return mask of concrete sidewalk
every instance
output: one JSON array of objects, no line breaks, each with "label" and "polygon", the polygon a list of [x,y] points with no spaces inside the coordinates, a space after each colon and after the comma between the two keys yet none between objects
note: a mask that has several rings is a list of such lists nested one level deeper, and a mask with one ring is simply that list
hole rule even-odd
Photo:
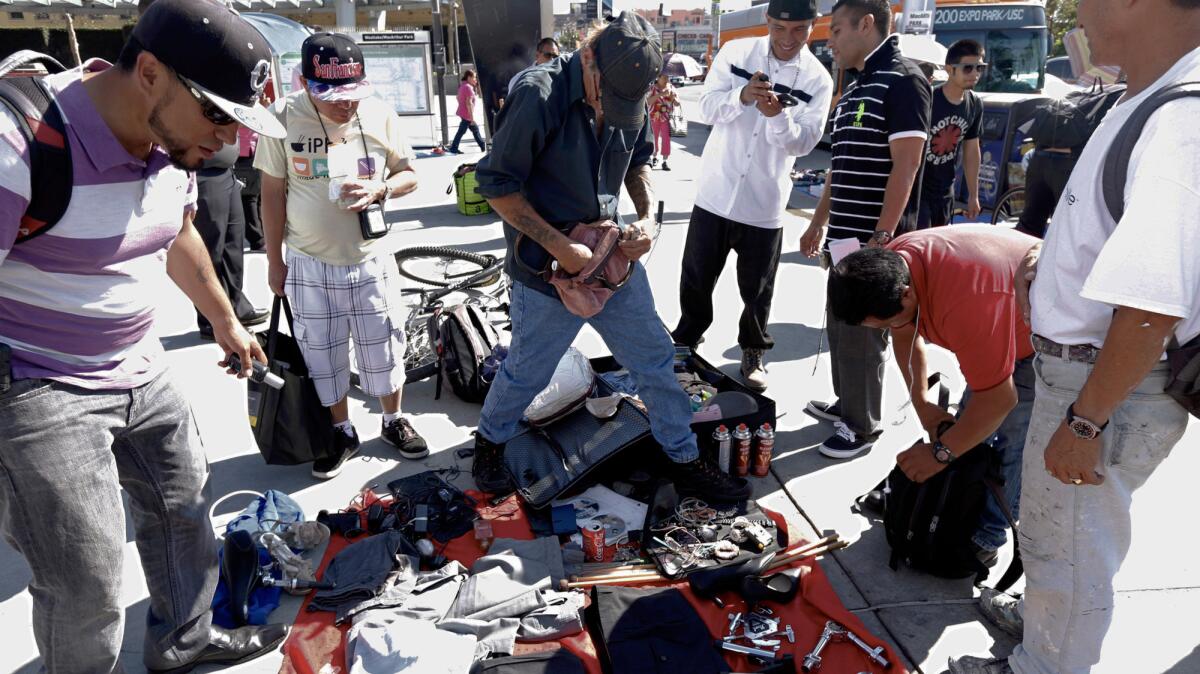
[{"label": "concrete sidewalk", "polygon": [[[894,643],[912,670],[931,674],[943,671],[947,657],[964,653],[1007,655],[1014,642],[984,624],[974,605],[970,581],[946,581],[887,567],[888,551],[880,522],[850,512],[851,501],[879,481],[893,465],[895,454],[912,443],[919,434],[915,416],[904,408],[902,380],[898,368],[889,367],[884,409],[887,432],[871,452],[852,461],[836,462],[821,456],[815,448],[834,430],[801,412],[807,400],[831,397],[827,355],[820,355],[825,275],[796,250],[806,220],[789,214],[771,329],[778,345],[766,358],[780,417],[772,475],[756,481],[756,496],[765,506],[780,511],[802,536],[834,529],[853,544],[821,561],[846,606],[857,613],[877,635]],[[214,528],[219,528],[257,492],[275,488],[295,496],[312,519],[319,510],[345,507],[359,490],[430,468],[455,466],[454,449],[470,444],[480,407],[461,402],[448,391],[435,402],[432,380],[411,384],[405,390],[404,411],[430,443],[432,455],[419,463],[400,460],[392,448],[379,440],[379,403],[352,393],[351,415],[365,444],[337,479],[318,483],[304,467],[267,467],[258,455],[245,420],[245,385],[218,370],[219,348],[197,338],[192,307],[173,286],[159,290],[161,311],[158,323],[173,371],[191,398],[211,465],[213,494],[224,499],[214,510]],[[1200,672],[1200,632],[1182,627],[1193,622],[1199,593],[1197,545],[1190,529],[1193,509],[1177,495],[1190,493],[1200,465],[1200,435],[1194,424],[1173,454],[1135,500],[1133,549],[1117,583],[1122,592],[1105,652],[1105,672]],[[378,244],[390,250],[413,245],[453,245],[479,252],[502,252],[504,245],[500,223],[492,216],[460,216],[446,191],[455,167],[480,155],[426,156],[416,162],[421,189],[392,205],[393,233]],[[656,193],[666,204],[663,229],[646,265],[663,319],[670,326],[678,319],[678,276],[707,127],[692,122],[688,137],[675,139],[671,172],[654,171]],[[16,553],[0,543],[0,621],[7,645],[0,657],[0,671],[35,672],[39,665],[30,625],[29,569]],[[701,349],[704,356],[735,376],[740,353],[736,345],[736,324],[741,305],[732,273],[726,273],[716,289],[717,320]],[[126,615],[124,665],[129,672],[141,672],[141,648],[147,595],[130,530],[124,565]],[[264,256],[247,255],[246,292],[260,306],[269,306]],[[961,390],[962,380],[950,355],[936,350],[930,367],[947,373]],[[607,353],[596,334],[586,328],[576,343],[588,355]],[[232,671],[275,672],[281,657],[274,654]],[[687,115],[694,122],[699,86],[681,90]],[[299,600],[288,597],[272,618],[289,621],[298,609]],[[804,167],[826,167],[829,156],[820,151],[798,163]],[[803,209],[806,198],[798,194],[791,206]],[[469,459],[460,465],[469,481]]]}]

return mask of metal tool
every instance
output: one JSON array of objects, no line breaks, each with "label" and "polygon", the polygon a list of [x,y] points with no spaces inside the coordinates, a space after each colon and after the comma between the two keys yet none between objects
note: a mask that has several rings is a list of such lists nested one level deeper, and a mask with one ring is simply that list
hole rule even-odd
[{"label": "metal tool", "polygon": [[738,625],[741,621],[742,613],[737,613],[735,614],[731,613],[728,614],[730,621],[728,631],[728,633],[732,635],[735,631]]},{"label": "metal tool", "polygon": [[890,667],[890,663],[882,654],[886,651],[882,646],[872,649],[851,631],[843,629],[844,636],[865,651],[872,661],[886,669]]},{"label": "metal tool", "polygon": [[747,634],[737,635],[731,635],[724,637],[725,642],[745,638],[757,641],[777,636],[787,636],[789,643],[795,643],[795,637],[793,629],[789,624],[783,629],[774,631],[766,634],[762,634],[752,637]]},{"label": "metal tool", "polygon": [[813,672],[820,668],[822,660],[820,654],[837,633],[840,631],[840,627],[835,621],[828,621],[816,646],[810,653],[806,655],[802,663],[802,670],[805,672]]},{"label": "metal tool", "polygon": [[773,651],[765,650],[741,645],[726,641],[722,641],[718,644],[725,650],[763,659],[768,661],[776,659],[777,653]]}]

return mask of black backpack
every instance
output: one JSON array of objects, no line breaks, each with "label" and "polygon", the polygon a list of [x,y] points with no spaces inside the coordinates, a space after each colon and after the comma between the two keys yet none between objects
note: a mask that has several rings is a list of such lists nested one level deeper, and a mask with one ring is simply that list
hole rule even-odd
[{"label": "black backpack", "polygon": [[467,402],[482,403],[486,397],[492,381],[483,377],[482,370],[485,359],[493,354],[500,343],[498,332],[488,319],[484,311],[474,304],[460,304],[445,310],[442,314],[438,339],[439,375],[435,399],[440,398],[442,378],[448,381],[452,390],[461,399]]},{"label": "black backpack", "polygon": [[[962,578],[973,576],[978,584],[988,577],[988,569],[977,559],[971,543],[987,498],[996,498],[1013,528],[1013,539],[1016,546],[1016,527],[1001,489],[1003,483],[995,452],[990,445],[981,444],[953,462],[938,474],[921,484],[912,482],[898,466],[891,471],[882,488],[885,533],[891,549],[889,565],[895,571],[902,561],[917,570],[944,578]],[[1023,571],[1018,550],[1010,567],[996,587],[999,591],[1007,590],[1020,576]],[[949,401],[949,390],[940,385],[939,405],[946,409]]]},{"label": "black backpack", "polygon": [[70,148],[63,117],[43,76],[5,76],[21,67],[41,63],[49,73],[63,72],[67,69],[54,58],[31,50],[21,50],[0,61],[0,103],[7,107],[17,119],[19,129],[29,149],[31,197],[20,223],[16,240],[18,244],[48,231],[63,217],[69,205],[73,184],[73,172]]},{"label": "black backpack", "polygon": [[[1118,132],[1105,156],[1102,172],[1102,190],[1106,207],[1114,223],[1120,222],[1125,208],[1124,195],[1131,155],[1150,116],[1165,103],[1185,97],[1200,97],[1200,82],[1184,82],[1163,88],[1151,95],[1137,107]],[[1170,374],[1170,380],[1165,391],[1192,415],[1200,419],[1200,336],[1181,346],[1173,336],[1166,351]]]},{"label": "black backpack", "polygon": [[1073,92],[1062,99],[1054,99],[1037,107],[1029,133],[1037,148],[1060,148],[1081,149],[1101,122],[1108,111],[1114,106],[1126,89],[1125,85],[1119,84],[1106,87],[1098,85],[1090,90]]}]

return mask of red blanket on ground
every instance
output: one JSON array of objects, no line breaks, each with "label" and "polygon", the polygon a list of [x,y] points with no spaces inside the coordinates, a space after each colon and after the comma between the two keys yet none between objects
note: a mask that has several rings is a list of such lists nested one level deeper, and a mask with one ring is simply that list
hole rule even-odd
[{"label": "red blanket on ground", "polygon": [[[801,593],[787,606],[771,605],[783,625],[791,625],[796,636],[796,644],[789,644],[784,638],[779,654],[793,654],[797,666],[816,644],[827,620],[836,620],[872,646],[885,645],[887,659],[893,663],[888,674],[907,674],[893,649],[868,632],[862,622],[843,606],[822,570],[812,559],[792,565],[811,567],[803,581]],[[344,634],[350,626],[334,626],[334,612],[307,612],[311,593],[302,606],[290,635],[284,645],[284,662],[280,671],[285,674],[316,674],[346,671]],[[533,534],[515,495],[496,507],[486,506],[486,499],[476,492],[469,492],[481,504],[477,509],[482,517],[491,521],[496,538],[533,539]],[[733,594],[722,595],[726,602],[726,608],[718,608],[713,602],[695,597],[686,582],[629,583],[638,586],[671,586],[681,591],[705,622],[715,639],[727,634],[728,613],[746,610],[744,603]],[[831,643],[822,653],[822,670],[831,674],[864,672],[881,673],[882,669],[870,661],[864,652],[850,642]],[[580,657],[589,674],[602,674],[594,642],[586,631],[555,643]],[[471,532],[448,543],[443,551],[448,559],[456,560],[468,567],[483,554]],[[335,534],[330,542],[320,566],[319,576],[335,554],[353,542]],[[762,669],[741,655],[726,652],[726,660],[736,673]],[[784,519],[776,513],[769,513],[780,526],[786,526]]]}]

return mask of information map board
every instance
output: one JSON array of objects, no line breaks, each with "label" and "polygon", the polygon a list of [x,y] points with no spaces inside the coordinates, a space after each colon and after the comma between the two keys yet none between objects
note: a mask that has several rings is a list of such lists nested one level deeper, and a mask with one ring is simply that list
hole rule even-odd
[{"label": "information map board", "polygon": [[428,33],[424,31],[392,32],[362,33],[356,35],[356,41],[362,50],[366,67],[367,80],[371,82],[380,98],[386,102],[401,116],[432,115],[432,76],[431,57]]}]

